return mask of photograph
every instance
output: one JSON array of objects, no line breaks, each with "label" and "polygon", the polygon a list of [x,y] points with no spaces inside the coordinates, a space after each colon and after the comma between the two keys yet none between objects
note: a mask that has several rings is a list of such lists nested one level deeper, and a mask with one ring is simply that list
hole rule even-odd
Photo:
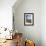
[{"label": "photograph", "polygon": [[32,26],[34,23],[34,13],[24,13],[24,25],[27,26]]}]

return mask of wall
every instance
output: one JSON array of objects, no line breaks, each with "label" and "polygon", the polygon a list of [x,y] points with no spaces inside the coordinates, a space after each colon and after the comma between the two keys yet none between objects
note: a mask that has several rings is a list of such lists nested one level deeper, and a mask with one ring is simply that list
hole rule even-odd
[{"label": "wall", "polygon": [[42,39],[41,38],[42,42],[42,46],[46,46],[46,0],[42,0],[41,5],[41,37]]},{"label": "wall", "polygon": [[17,0],[0,0],[0,27],[8,27],[6,28],[12,29],[12,7],[16,1]]},{"label": "wall", "polygon": [[[23,0],[19,6],[18,4],[18,7],[14,10],[14,14],[15,18],[14,17],[15,21],[15,29],[19,30],[18,31],[18,32],[22,32],[23,34],[24,39],[27,39],[25,38],[30,39],[34,41],[35,41],[36,46],[41,46],[41,1],[39,0]],[[34,25],[32,26],[24,26],[24,13],[32,13],[33,11],[34,15]],[[14,6],[16,6],[15,4]]]}]

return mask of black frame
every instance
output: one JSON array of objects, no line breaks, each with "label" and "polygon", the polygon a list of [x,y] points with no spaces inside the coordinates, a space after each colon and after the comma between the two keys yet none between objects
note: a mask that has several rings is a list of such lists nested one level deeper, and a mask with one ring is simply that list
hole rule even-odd
[{"label": "black frame", "polygon": [[24,13],[24,26],[33,26],[34,24],[34,13]]}]

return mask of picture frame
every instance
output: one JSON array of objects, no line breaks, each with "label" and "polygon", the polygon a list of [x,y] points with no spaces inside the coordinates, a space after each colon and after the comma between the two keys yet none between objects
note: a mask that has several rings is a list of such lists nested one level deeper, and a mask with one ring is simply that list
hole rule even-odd
[{"label": "picture frame", "polygon": [[33,26],[34,24],[34,13],[24,13],[24,26]]},{"label": "picture frame", "polygon": [[15,29],[15,20],[14,16],[15,17],[13,12],[13,21],[12,19],[13,23],[13,32]]}]

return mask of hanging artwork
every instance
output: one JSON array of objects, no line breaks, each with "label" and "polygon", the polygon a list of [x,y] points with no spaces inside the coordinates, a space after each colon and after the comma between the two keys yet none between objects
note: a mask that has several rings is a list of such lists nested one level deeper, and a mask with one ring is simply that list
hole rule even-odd
[{"label": "hanging artwork", "polygon": [[24,26],[30,26],[34,25],[34,13],[24,13]]},{"label": "hanging artwork", "polygon": [[15,29],[15,23],[14,20],[15,22],[14,17],[14,12],[13,14],[13,32]]}]

